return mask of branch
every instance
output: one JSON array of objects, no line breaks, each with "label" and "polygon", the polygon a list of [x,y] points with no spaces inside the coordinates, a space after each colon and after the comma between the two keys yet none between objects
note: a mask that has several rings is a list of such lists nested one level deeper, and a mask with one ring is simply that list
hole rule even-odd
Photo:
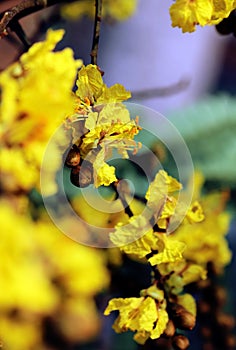
[{"label": "branch", "polygon": [[115,191],[116,195],[116,199],[119,198],[124,208],[125,213],[131,218],[134,215],[129,205],[126,200],[125,195],[125,190],[124,192],[122,188],[118,192],[118,186],[120,183],[119,179],[118,181],[112,183],[111,185],[112,187]]},{"label": "branch", "polygon": [[61,3],[68,2],[72,2],[76,0],[67,0],[69,1],[63,0],[22,0],[20,3],[6,10],[2,13],[0,15],[0,38],[3,37],[7,35],[7,29],[8,27],[12,29],[14,32],[14,27],[13,23],[17,22],[20,19],[26,16],[50,6]]},{"label": "branch", "polygon": [[137,91],[134,91],[130,94],[132,94],[132,99],[136,100],[149,99],[157,97],[163,97],[172,95],[180,92],[184,90],[189,86],[190,82],[189,80],[184,79],[172,85],[165,87],[155,88]]},{"label": "branch", "polygon": [[13,19],[17,16],[19,20],[20,17],[18,16],[26,11],[33,12],[43,8],[47,6],[47,0],[23,0],[23,1],[9,9],[4,12],[0,21],[0,36],[4,36],[5,33],[6,35],[6,30],[7,28],[10,24]]},{"label": "branch", "polygon": [[100,34],[101,23],[102,15],[102,0],[95,0],[95,8],[96,6],[95,15],[94,30],[93,35],[93,39],[91,53],[90,52],[91,60],[91,64],[97,65],[97,61],[98,49]]}]

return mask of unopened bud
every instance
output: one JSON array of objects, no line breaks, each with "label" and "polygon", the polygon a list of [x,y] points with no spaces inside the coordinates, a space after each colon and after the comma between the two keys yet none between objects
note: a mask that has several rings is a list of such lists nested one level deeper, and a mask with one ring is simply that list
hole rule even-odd
[{"label": "unopened bud", "polygon": [[186,337],[182,335],[178,335],[174,336],[174,337],[172,341],[173,348],[176,350],[184,350],[188,348],[190,344],[190,343],[187,337]]},{"label": "unopened bud", "polygon": [[222,286],[217,286],[216,291],[215,289],[215,294],[217,305],[222,306],[224,305],[227,299],[227,294],[225,288],[221,287]]},{"label": "unopened bud", "polygon": [[201,332],[204,338],[211,338],[212,336],[212,331],[210,327],[204,326],[205,327],[201,327]]},{"label": "unopened bud", "polygon": [[170,318],[167,324],[166,328],[164,332],[164,335],[167,337],[173,337],[175,333],[176,328],[172,320]]},{"label": "unopened bud", "polygon": [[172,309],[171,307],[173,321],[176,327],[181,329],[192,330],[195,325],[196,321],[196,317],[191,313],[186,310],[182,305],[176,304],[172,304]]},{"label": "unopened bud", "polygon": [[200,301],[198,305],[199,312],[203,314],[209,313],[210,311],[210,307],[209,303],[208,303],[205,301]]},{"label": "unopened bud", "polygon": [[215,350],[214,346],[211,342],[208,342],[204,343],[202,348],[204,349],[202,350]]},{"label": "unopened bud", "polygon": [[230,334],[230,335],[227,336],[226,341],[226,346],[231,349],[235,349],[236,345],[236,337]]},{"label": "unopened bud", "polygon": [[83,161],[83,165],[82,166],[78,166],[72,169],[71,172],[70,179],[73,185],[74,185],[77,187],[83,188],[88,186],[93,183],[93,171],[92,167],[89,163],[85,165]]},{"label": "unopened bud", "polygon": [[235,319],[232,315],[228,315],[223,313],[221,313],[217,315],[217,321],[220,326],[226,329],[230,330],[234,328],[235,324]]},{"label": "unopened bud", "polygon": [[67,155],[65,163],[68,167],[77,167],[75,166],[79,165],[80,161],[80,154],[78,150],[72,148]]}]

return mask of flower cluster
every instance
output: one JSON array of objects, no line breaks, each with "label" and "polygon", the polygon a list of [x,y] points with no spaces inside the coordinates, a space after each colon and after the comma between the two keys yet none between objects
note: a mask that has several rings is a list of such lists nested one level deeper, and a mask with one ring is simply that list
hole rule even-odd
[{"label": "flower cluster", "polygon": [[[2,122],[0,131],[1,141],[1,197],[0,205],[1,239],[0,252],[1,256],[0,277],[1,292],[0,299],[0,327],[1,343],[4,349],[19,350],[56,348],[59,341],[61,347],[67,348],[76,343],[86,341],[99,331],[100,319],[94,299],[95,295],[108,286],[109,276],[106,266],[106,260],[103,253],[94,249],[82,246],[61,234],[47,216],[42,205],[40,195],[36,191],[39,187],[40,167],[47,143],[57,127],[74,111],[74,98],[72,90],[78,68],[82,64],[80,60],[74,60],[72,49],[67,49],[57,52],[53,51],[56,44],[63,36],[63,30],[48,32],[46,40],[32,46],[28,52],[20,57],[20,61],[7,68],[0,76],[1,97],[0,112]],[[54,159],[53,151],[48,166],[48,196],[56,190],[55,172],[62,166],[62,160]],[[86,228],[78,225],[75,229],[86,235]],[[59,148],[66,136],[61,132],[58,142]]]},{"label": "flower cluster", "polygon": [[[146,194],[146,203],[145,210],[138,214],[131,217],[126,224],[120,223],[115,227],[115,231],[110,234],[112,242],[128,255],[147,261],[152,266],[154,273],[153,285],[146,290],[140,292],[140,298],[111,299],[105,312],[105,316],[114,310],[119,310],[120,314],[112,327],[118,332],[123,332],[129,329],[137,332],[133,339],[142,344],[149,338],[156,339],[169,330],[171,323],[173,331],[170,336],[174,336],[176,328],[185,329],[192,329],[195,323],[196,309],[194,298],[190,295],[184,292],[184,287],[189,284],[206,278],[206,272],[205,267],[184,257],[184,252],[188,250],[187,244],[176,236],[175,232],[168,235],[168,228],[176,213],[180,214],[181,210],[186,210],[184,204],[178,204],[178,198],[176,194],[181,188],[181,184],[161,169],[150,186]],[[204,217],[200,204],[196,200],[187,210],[185,218],[180,227],[194,223],[201,223]]]},{"label": "flower cluster", "polygon": [[[168,228],[174,217],[175,221],[182,210],[186,210],[184,203],[179,203],[176,194],[181,188],[181,184],[161,169],[150,186],[146,194],[146,206],[138,213],[129,218],[128,222],[120,222],[115,226],[115,230],[109,235],[112,241],[120,250],[134,259],[149,263],[153,271],[153,283],[149,288],[140,291],[140,297],[130,298],[115,298],[110,301],[104,313],[108,316],[112,311],[119,310],[119,315],[113,326],[114,330],[119,333],[129,330],[135,332],[134,339],[141,344],[145,343],[148,338],[157,339],[163,336],[171,339],[174,348],[179,348],[177,344],[182,342],[185,350],[189,344],[188,339],[175,330],[190,330],[194,327],[196,320],[196,302],[192,295],[184,291],[187,285],[206,279],[208,262],[213,264],[218,272],[222,271],[223,267],[230,262],[231,254],[225,236],[229,226],[229,216],[224,211],[224,205],[226,198],[224,194],[210,194],[205,197],[200,197],[201,187],[204,179],[197,173],[195,177],[195,191],[192,204],[187,210],[183,220],[174,232],[168,234]],[[201,198],[201,205],[196,199]],[[218,253],[216,260],[214,255]]]},{"label": "flower cluster", "polygon": [[204,181],[203,176],[199,173],[195,173],[195,197],[197,196],[201,198],[201,205],[205,214],[205,218],[201,225],[185,223],[187,224],[179,226],[175,233],[175,238],[185,243],[187,247],[183,254],[185,258],[203,266],[206,268],[208,263],[212,263],[217,272],[221,273],[226,265],[230,263],[232,256],[226,237],[225,237],[229,230],[230,222],[230,214],[225,211],[225,206],[229,196],[228,192],[216,192],[200,197],[201,188]]},{"label": "flower cluster", "polygon": [[198,25],[204,26],[209,25],[215,25],[222,21],[223,19],[228,17],[232,11],[236,8],[236,4],[235,0],[185,0],[176,0],[174,4],[170,8],[170,14],[172,21],[172,27],[181,27],[183,32],[192,32],[196,30],[195,26]]},{"label": "flower cluster", "polygon": [[82,246],[61,234],[45,215],[35,222],[25,210],[23,205],[17,200],[18,205],[9,200],[3,199],[0,204],[1,234],[1,252],[0,283],[2,290],[0,298],[0,326],[1,340],[5,348],[21,350],[30,349],[44,349],[53,346],[53,340],[50,336],[50,328],[61,342],[73,343],[84,341],[95,335],[99,329],[99,318],[93,296],[107,286],[109,279],[105,266],[105,261],[102,253],[91,248]]},{"label": "flower cluster", "polygon": [[[115,0],[117,1],[109,0],[103,0],[103,4],[102,13],[103,18],[110,18],[114,20],[121,21],[128,19],[134,12],[136,8],[137,4],[137,0],[128,0],[130,1],[122,0]],[[77,19],[84,16],[94,17],[95,9],[93,0],[82,0],[76,1],[71,4],[64,5],[62,8],[62,13],[66,18],[73,19]]]},{"label": "flower cluster", "polygon": [[115,150],[125,158],[128,158],[128,150],[136,152],[141,145],[134,141],[134,137],[140,130],[136,120],[131,120],[129,112],[122,101],[128,99],[131,95],[122,85],[118,84],[108,87],[103,81],[101,73],[97,66],[91,64],[81,68],[78,74],[75,104],[75,112],[71,117],[67,119],[66,125],[67,129],[72,131],[71,143],[72,147],[68,153],[66,161],[66,165],[72,168],[71,175],[72,183],[79,187],[84,187],[93,182],[96,188],[102,185],[107,186],[116,181],[115,168],[107,163],[113,152]]},{"label": "flower cluster", "polygon": [[[68,48],[58,52],[52,52],[56,44],[62,38],[64,31],[60,30],[57,31],[49,31],[47,35],[46,41],[38,43],[32,46],[28,52],[22,55],[19,61],[12,65],[0,74],[1,102],[0,110],[1,122],[0,134],[2,151],[1,156],[1,168],[2,172],[1,181],[1,187],[6,191],[12,192],[29,191],[35,187],[39,188],[39,181],[40,169],[46,146],[50,138],[67,115],[72,113],[74,101],[71,92],[74,82],[77,70],[82,64],[80,60],[74,60],[72,50]],[[61,166],[60,162],[52,156],[48,168],[48,193],[53,193],[56,189],[54,175],[57,169]]]}]

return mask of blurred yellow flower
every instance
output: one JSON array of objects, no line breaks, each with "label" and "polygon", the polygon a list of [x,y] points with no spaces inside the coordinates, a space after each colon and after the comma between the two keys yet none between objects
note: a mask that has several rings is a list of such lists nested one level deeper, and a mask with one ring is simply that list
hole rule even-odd
[{"label": "blurred yellow flower", "polygon": [[223,267],[231,261],[232,254],[229,248],[226,237],[225,237],[229,230],[230,220],[230,215],[224,211],[226,197],[224,193],[217,193],[208,195],[202,198],[201,203],[206,217],[200,225],[196,223],[181,225],[175,232],[174,238],[186,243],[187,248],[184,252],[184,257],[199,264],[203,264],[205,267],[208,262],[212,262],[218,271],[222,271]]},{"label": "blurred yellow flower", "polygon": [[[229,194],[228,192],[215,192],[204,195],[200,195],[204,181],[203,175],[199,172],[195,172],[193,179],[191,180],[194,186],[193,203],[190,207],[183,222],[178,228],[173,235],[170,235],[170,239],[182,241],[187,246],[183,254],[184,258],[204,267],[211,261],[219,272],[223,270],[224,266],[230,262],[232,255],[226,237],[229,230],[231,216],[225,209]],[[197,198],[201,199],[199,205]],[[200,219],[201,224],[197,224]]]},{"label": "blurred yellow flower", "polygon": [[198,25],[204,26],[207,25],[214,25],[220,22],[225,18],[229,16],[230,12],[236,7],[236,3],[235,0],[176,0],[174,4],[170,8],[170,13],[172,21],[172,26],[175,27],[177,26],[181,28],[183,32],[192,32],[196,30],[195,26]]},{"label": "blurred yellow flower", "polygon": [[[136,8],[137,4],[137,0],[128,0],[130,1],[122,0],[117,0],[115,1],[111,0],[103,0],[102,16],[110,18],[120,21],[128,19],[134,12]],[[94,4],[92,0],[81,0],[79,1],[75,1],[74,3],[65,5],[62,8],[62,14],[67,18],[75,20],[83,16],[94,17],[95,11]]]},{"label": "blurred yellow flower", "polygon": [[93,297],[108,285],[109,276],[105,266],[106,260],[101,251],[79,245],[58,231],[44,214],[39,221],[32,221],[27,212],[18,213],[10,206],[11,201],[8,199],[0,203],[1,236],[0,253],[1,257],[0,274],[0,284],[1,288],[0,299],[0,329],[1,339],[5,347],[10,349],[23,350],[32,348],[46,350],[48,346],[44,336],[47,322],[50,320],[51,327],[57,329],[58,334],[69,342],[74,342],[87,340],[99,330],[99,319]]},{"label": "blurred yellow flower", "polygon": [[[33,45],[28,52],[22,55],[19,61],[13,64],[0,74],[1,100],[0,108],[1,126],[0,130],[1,142],[1,147],[5,148],[4,153],[4,160],[2,166],[3,178],[11,178],[3,183],[7,183],[7,190],[29,190],[34,187],[39,185],[40,168],[46,146],[50,138],[54,133],[56,128],[61,124],[67,115],[73,113],[74,101],[71,92],[76,75],[76,71],[81,64],[80,60],[76,61],[73,57],[73,51],[68,48],[58,52],[53,52],[56,44],[61,40],[64,33],[64,30],[53,31],[49,30],[45,41]],[[49,174],[49,178],[52,177],[60,165],[57,160],[51,159]],[[17,170],[21,167],[21,171],[17,172]],[[16,169],[13,168],[16,163]]]}]

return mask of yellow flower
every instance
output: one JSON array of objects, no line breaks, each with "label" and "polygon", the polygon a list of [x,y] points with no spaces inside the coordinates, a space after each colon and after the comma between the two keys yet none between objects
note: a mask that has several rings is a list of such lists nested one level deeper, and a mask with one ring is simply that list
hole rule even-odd
[{"label": "yellow flower", "polygon": [[186,217],[190,223],[195,223],[203,221],[204,217],[205,218],[202,207],[199,203],[198,201],[194,201],[191,205],[186,214]]},{"label": "yellow flower", "polygon": [[[153,181],[150,184],[145,197],[146,197],[147,201],[145,209],[137,215],[130,218],[128,225],[120,225],[116,226],[115,231],[110,234],[110,237],[113,243],[121,247],[121,249],[132,254],[137,254],[138,257],[143,257],[153,250],[161,249],[163,253],[163,244],[169,244],[164,242],[162,237],[157,235],[151,229],[151,222],[154,218],[160,228],[167,228],[169,218],[174,214],[176,206],[176,202],[175,198],[168,195],[181,189],[181,184],[176,180],[167,174],[164,170],[160,170]],[[134,242],[128,248],[127,244],[130,242]],[[157,244],[158,240],[163,243]],[[163,254],[167,254],[166,250]],[[143,248],[143,254],[141,251]],[[167,245],[166,247],[168,251]]]},{"label": "yellow flower", "polygon": [[126,252],[129,254],[135,254],[141,258],[145,256],[151,251],[151,246],[148,245],[154,240],[155,243],[155,238],[153,237],[151,224],[144,216],[140,215],[135,215],[128,219],[128,223],[122,224],[124,223],[118,223],[115,227],[114,232],[110,233],[110,238],[113,243],[117,246],[119,246],[121,250]]},{"label": "yellow flower", "polygon": [[164,331],[166,327],[168,320],[168,315],[165,309],[161,307],[161,304],[148,295],[147,297],[133,298],[118,298],[110,300],[108,305],[104,313],[105,315],[109,315],[112,311],[119,310],[119,315],[114,324],[113,327],[116,332],[119,333],[129,330],[133,331],[137,331],[134,337],[136,341],[142,344],[150,337],[157,340]]},{"label": "yellow flower", "polygon": [[101,73],[97,66],[91,64],[82,67],[78,74],[76,95],[74,112],[67,120],[66,124],[67,128],[72,130],[72,138],[71,143],[78,146],[80,151],[81,161],[85,160],[91,163],[93,170],[93,180],[95,187],[103,186],[108,186],[117,180],[115,173],[115,168],[107,163],[114,150],[121,154],[123,158],[128,158],[128,150],[135,152],[140,148],[140,144],[134,141],[135,135],[139,132],[140,128],[137,124],[137,120],[131,120],[129,112],[122,101],[130,97],[130,92],[126,91],[122,85],[116,84],[108,88],[102,79]]},{"label": "yellow flower", "polygon": [[175,240],[171,240],[168,235],[167,237],[165,234],[157,234],[155,235],[159,238],[158,239],[156,247],[153,247],[153,250],[157,250],[158,252],[148,259],[152,266],[153,265],[158,265],[162,263],[174,262],[182,259],[183,257],[182,253],[183,253],[186,247],[186,245],[182,242]]},{"label": "yellow flower", "polygon": [[220,271],[231,261],[232,254],[229,248],[227,240],[225,237],[229,230],[230,220],[230,215],[226,212],[224,212],[225,204],[227,198],[226,194],[222,192],[222,193],[209,194],[201,199],[201,203],[204,212],[205,218],[200,224],[196,223],[188,223],[186,222],[177,229],[174,236],[170,235],[170,239],[177,239],[185,243],[187,247],[183,254],[185,258],[204,266],[209,262],[213,262],[217,270]]},{"label": "yellow flower", "polygon": [[[2,122],[0,132],[2,143],[1,147],[5,148],[4,162],[2,170],[3,176],[12,178],[12,191],[15,183],[15,190],[19,189],[30,190],[32,187],[39,186],[39,177],[41,164],[46,146],[50,138],[54,133],[56,128],[60,125],[67,115],[73,113],[74,103],[74,99],[71,94],[72,89],[77,69],[81,65],[81,61],[75,61],[73,58],[73,51],[68,48],[58,52],[52,51],[58,41],[62,38],[64,31],[59,29],[58,31],[49,31],[44,42],[37,43],[32,46],[27,53],[23,54],[18,62],[12,65],[0,74],[1,99],[0,114]],[[60,165],[55,159],[50,164],[50,174],[54,174]],[[17,164],[22,163],[22,171],[17,174],[12,163],[14,157]],[[7,152],[10,157],[7,162]],[[24,169],[25,174],[21,174]]]},{"label": "yellow flower", "polygon": [[187,293],[177,296],[177,304],[178,304],[184,307],[187,311],[191,313],[196,317],[197,313],[197,308],[196,301],[192,295],[188,293]]},{"label": "yellow flower", "polygon": [[148,206],[151,207],[160,199],[167,197],[169,194],[173,193],[182,189],[182,185],[175,179],[169,175],[168,175],[166,171],[162,170],[160,170],[156,175],[154,181],[150,184],[147,192],[145,197],[148,201]]},{"label": "yellow flower", "polygon": [[[31,348],[38,349],[43,349],[47,347],[43,342],[44,325],[46,318],[50,318],[52,325],[58,331],[60,336],[70,341],[86,340],[95,335],[99,328],[99,320],[94,300],[94,295],[107,286],[109,278],[105,265],[105,260],[102,252],[78,244],[59,232],[47,217],[42,216],[40,221],[32,221],[26,211],[22,209],[22,203],[19,205],[10,198],[0,202],[1,238],[0,252],[1,256],[0,275],[0,283],[2,291],[0,295],[0,329],[1,339],[5,347],[10,349],[23,350]],[[21,208],[21,212],[16,212]]]},{"label": "yellow flower", "polygon": [[[122,0],[115,0],[117,1],[109,0],[103,0],[102,15],[109,18],[110,17],[116,20],[120,21],[125,20],[131,16],[134,12],[136,8],[137,4],[137,0],[128,0],[130,1]],[[66,18],[73,19],[77,19],[84,16],[94,17],[95,11],[94,4],[92,0],[81,0],[75,2],[71,4],[65,5],[62,8],[62,13]]]},{"label": "yellow flower", "polygon": [[116,170],[114,166],[110,166],[106,163],[105,162],[101,163],[97,161],[97,158],[94,163],[94,168],[96,169],[94,183],[96,188],[102,185],[107,186],[116,181],[117,179],[115,175],[115,170]]},{"label": "yellow flower", "polygon": [[170,13],[172,21],[172,26],[175,27],[177,26],[181,28],[183,32],[192,32],[196,30],[195,26],[199,24],[201,26],[217,24],[225,18],[229,16],[230,12],[236,7],[235,0],[177,0],[170,8]]},{"label": "yellow flower", "polygon": [[207,275],[206,274],[206,270],[201,266],[190,262],[184,259],[179,260],[175,260],[174,262],[163,263],[158,265],[158,269],[161,275],[165,277],[165,288],[172,294],[178,294],[182,293],[184,286],[190,283],[198,281],[202,279],[206,279]]}]

